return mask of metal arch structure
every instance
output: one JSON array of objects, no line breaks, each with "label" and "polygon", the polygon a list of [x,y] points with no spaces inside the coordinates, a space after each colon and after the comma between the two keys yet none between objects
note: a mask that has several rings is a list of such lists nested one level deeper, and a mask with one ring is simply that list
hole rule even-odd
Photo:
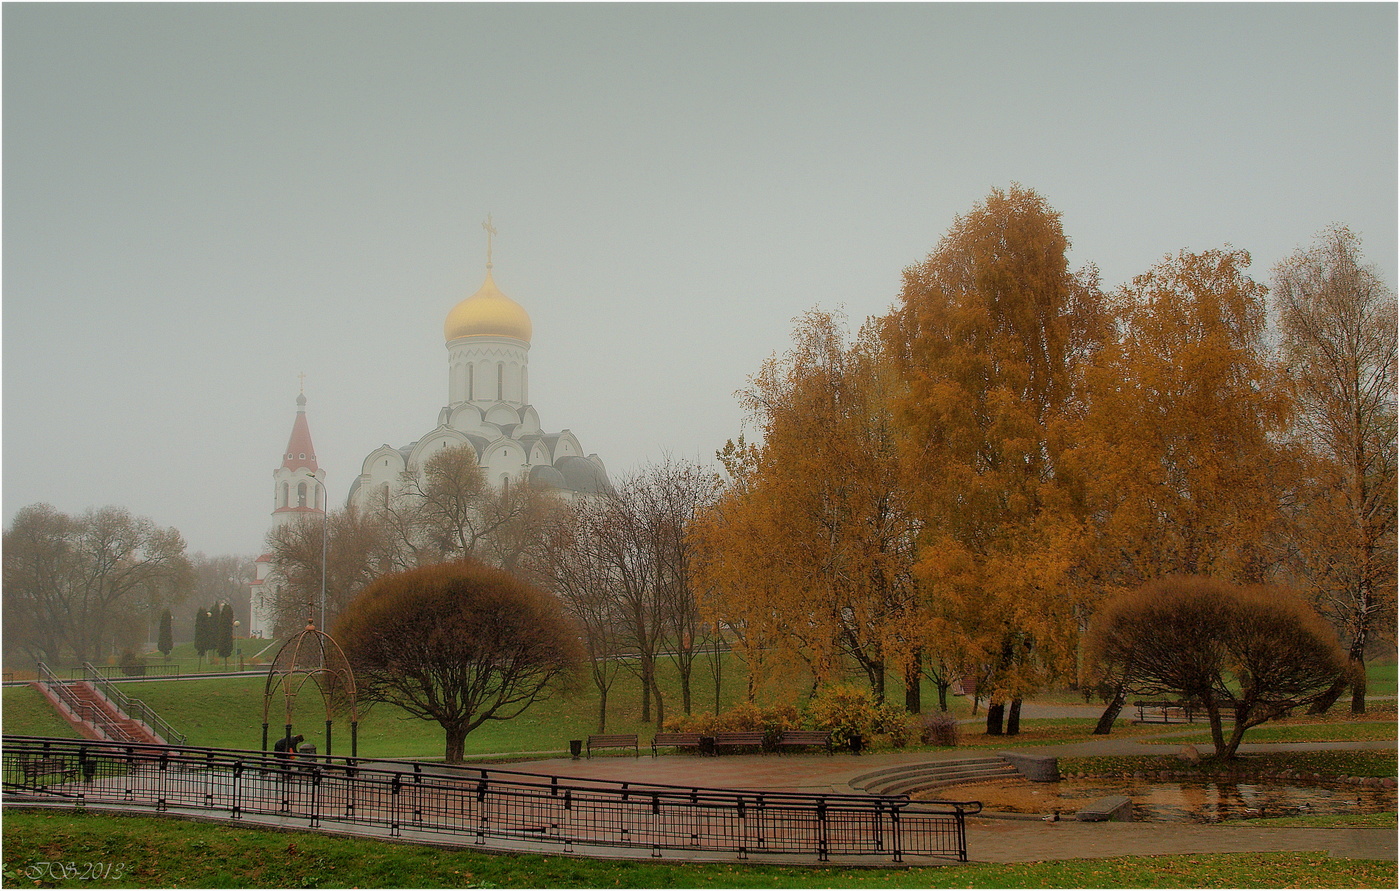
[{"label": "metal arch structure", "polygon": [[320,694],[325,710],[325,757],[332,754],[333,713],[337,703],[348,703],[351,733],[351,758],[357,757],[358,717],[357,692],[352,669],[342,650],[331,636],[319,630],[310,621],[305,629],[288,640],[279,650],[270,667],[265,685],[262,730],[262,751],[268,751],[270,717],[273,699],[279,695],[283,698],[285,722],[284,739],[291,743],[296,698],[307,683],[312,683]]}]

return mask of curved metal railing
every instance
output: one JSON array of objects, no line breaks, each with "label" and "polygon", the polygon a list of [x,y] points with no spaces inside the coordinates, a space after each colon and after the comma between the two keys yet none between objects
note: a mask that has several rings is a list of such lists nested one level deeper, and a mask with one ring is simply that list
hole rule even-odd
[{"label": "curved metal railing", "polygon": [[307,829],[364,827],[396,837],[407,831],[480,847],[573,852],[580,848],[629,848],[660,856],[661,852],[814,855],[821,862],[833,856],[883,856],[899,862],[908,854],[966,860],[965,817],[981,809],[972,802],[912,802],[905,796],[825,795],[608,782],[476,767],[324,757],[290,758],[258,752],[5,736],[2,751],[5,802],[66,801],[239,820],[305,821]]}]

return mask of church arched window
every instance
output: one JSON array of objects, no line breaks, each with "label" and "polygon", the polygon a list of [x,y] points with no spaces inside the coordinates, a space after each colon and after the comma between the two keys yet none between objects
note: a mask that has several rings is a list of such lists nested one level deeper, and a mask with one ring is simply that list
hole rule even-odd
[{"label": "church arched window", "polygon": [[474,400],[474,363],[468,362],[466,366],[466,400],[470,401]]},{"label": "church arched window", "polygon": [[504,401],[504,376],[505,366],[503,362],[497,362],[497,393],[496,397],[497,401]]},{"label": "church arched window", "polygon": [[520,401],[523,405],[528,403],[528,383],[527,374],[528,368],[522,365],[520,375]]},{"label": "church arched window", "polygon": [[307,483],[300,483],[297,490],[298,494],[298,508],[305,508],[307,505]]},{"label": "church arched window", "polygon": [[289,483],[284,482],[281,487],[280,507],[285,508],[289,506]]}]

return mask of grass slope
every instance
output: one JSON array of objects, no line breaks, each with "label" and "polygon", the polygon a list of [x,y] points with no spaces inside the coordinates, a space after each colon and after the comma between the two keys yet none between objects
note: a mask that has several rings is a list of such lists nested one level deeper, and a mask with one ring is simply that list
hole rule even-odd
[{"label": "grass slope", "polygon": [[[937,867],[860,869],[639,861],[598,861],[546,855],[493,855],[379,841],[225,826],[150,817],[9,809],[4,824],[4,884],[9,887],[153,887],[258,888],[370,887],[375,888],[924,888],[935,887],[1018,888],[1395,887],[1397,870],[1393,862],[1332,859],[1324,853],[1193,855],[1075,860],[1020,864],[955,864]],[[70,863],[74,878],[53,881],[55,862],[59,876]]]},{"label": "grass slope", "polygon": [[15,686],[3,688],[3,697],[0,701],[0,724],[5,734],[67,738],[81,738],[80,734],[58,714],[54,708],[39,691],[29,686]]}]

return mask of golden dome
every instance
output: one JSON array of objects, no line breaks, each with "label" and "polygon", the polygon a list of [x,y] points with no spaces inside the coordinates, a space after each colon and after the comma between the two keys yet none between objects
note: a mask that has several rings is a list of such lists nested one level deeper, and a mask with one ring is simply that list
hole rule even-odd
[{"label": "golden dome", "polygon": [[529,342],[532,334],[532,326],[529,316],[521,306],[506,296],[497,288],[488,269],[486,280],[476,293],[456,305],[448,314],[444,327],[446,341],[450,342],[459,338],[474,336],[503,336]]}]

